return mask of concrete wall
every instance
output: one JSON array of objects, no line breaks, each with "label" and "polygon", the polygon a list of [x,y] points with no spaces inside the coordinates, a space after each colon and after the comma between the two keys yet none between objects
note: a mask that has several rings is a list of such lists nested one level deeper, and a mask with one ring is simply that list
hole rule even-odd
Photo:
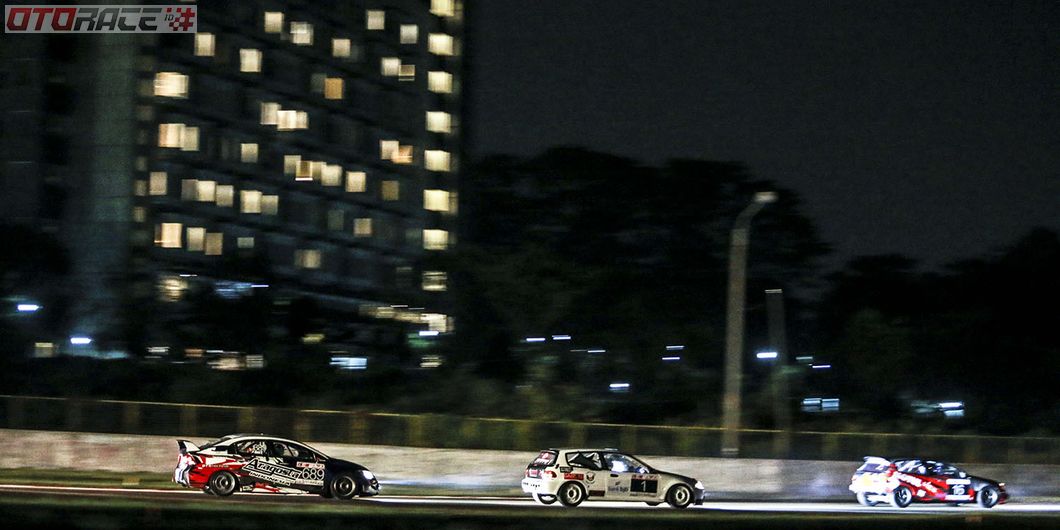
[{"label": "concrete wall", "polygon": [[[536,456],[536,452],[415,448],[387,446],[308,443],[331,456],[361,463],[376,473],[384,485],[391,484],[443,488],[459,492],[519,493],[518,485],[526,465]],[[848,484],[852,473],[861,462],[666,457],[643,455],[644,459],[654,467],[701,479],[714,499],[849,499]],[[176,437],[17,430],[0,430],[0,468],[39,468],[171,473],[177,460]],[[967,472],[1005,482],[1014,498],[1024,500],[1060,497],[1060,465],[962,465]],[[192,437],[194,443],[205,441]]]}]

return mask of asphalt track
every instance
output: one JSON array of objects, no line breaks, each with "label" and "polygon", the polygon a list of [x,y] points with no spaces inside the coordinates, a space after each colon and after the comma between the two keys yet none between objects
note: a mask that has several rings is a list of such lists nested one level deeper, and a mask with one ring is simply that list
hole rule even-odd
[{"label": "asphalt track", "polygon": [[[902,510],[885,505],[873,507],[863,507],[854,502],[781,502],[765,501],[743,502],[720,501],[712,502],[708,500],[704,505],[688,507],[690,511],[704,510],[717,512],[815,514],[874,514],[899,516],[905,514],[948,514],[1002,513],[1015,514],[1060,515],[1060,503],[1042,502],[1014,502],[997,506],[988,510],[972,505],[955,506],[928,504],[914,504]],[[0,484],[0,493],[9,496],[27,497],[40,496],[60,496],[85,499],[135,499],[165,503],[255,503],[303,505],[321,504],[335,506],[344,502],[307,494],[284,495],[257,493],[238,493],[229,498],[214,497],[197,490],[52,486]],[[418,496],[409,495],[393,496],[381,495],[376,497],[356,499],[350,502],[399,508],[426,507],[443,508],[530,508],[544,510],[569,510],[557,504],[550,506],[539,506],[528,497]],[[639,502],[587,501],[574,510],[653,510],[674,511],[665,505],[651,507]]]}]

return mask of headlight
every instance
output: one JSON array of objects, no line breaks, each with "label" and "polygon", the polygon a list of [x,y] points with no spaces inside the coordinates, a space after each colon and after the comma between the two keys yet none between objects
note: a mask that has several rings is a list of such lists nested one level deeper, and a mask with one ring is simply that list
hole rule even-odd
[{"label": "headlight", "polygon": [[705,488],[702,482],[697,480],[694,487],[697,489],[705,489]]},{"label": "headlight", "polygon": [[370,481],[371,480],[375,479],[375,477],[373,473],[368,470],[361,470],[361,473],[364,478]]}]

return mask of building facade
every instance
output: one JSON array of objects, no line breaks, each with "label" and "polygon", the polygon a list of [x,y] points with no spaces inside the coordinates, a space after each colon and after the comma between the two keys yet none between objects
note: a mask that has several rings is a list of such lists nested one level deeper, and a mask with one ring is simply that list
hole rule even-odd
[{"label": "building facade", "polygon": [[[5,38],[2,199],[0,219],[38,225],[56,235],[71,255],[73,305],[70,334],[87,337],[114,334],[124,314],[142,304],[179,307],[189,291],[207,289],[225,297],[245,296],[257,289],[270,289],[273,300],[311,299],[330,322],[331,337],[317,337],[350,348],[378,349],[402,330],[451,331],[453,323],[446,310],[447,274],[430,263],[453,245],[460,161],[464,19],[460,0],[383,0],[326,2],[322,1],[199,2],[197,34],[10,35]],[[165,325],[155,325],[144,343],[170,354]]]}]

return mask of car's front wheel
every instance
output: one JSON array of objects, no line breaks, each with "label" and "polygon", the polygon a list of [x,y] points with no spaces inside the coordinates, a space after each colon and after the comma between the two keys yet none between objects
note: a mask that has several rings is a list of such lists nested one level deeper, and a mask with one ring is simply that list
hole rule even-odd
[{"label": "car's front wheel", "polygon": [[218,496],[223,497],[232,495],[236,490],[238,486],[238,480],[234,474],[225,470],[214,472],[208,481],[207,487],[209,491]]},{"label": "car's front wheel", "polygon": [[913,496],[911,490],[904,486],[899,486],[892,491],[889,496],[889,501],[892,506],[899,508],[903,508],[907,507],[911,504]]},{"label": "car's front wheel", "polygon": [[992,508],[999,502],[999,493],[997,489],[991,486],[987,486],[978,492],[976,499],[978,505],[983,508]]},{"label": "car's front wheel", "polygon": [[332,480],[330,486],[330,491],[336,498],[343,499],[351,499],[357,494],[359,487],[353,475],[348,473],[338,473]]},{"label": "car's front wheel", "polygon": [[584,489],[578,484],[574,482],[567,482],[561,486],[558,492],[559,501],[565,506],[570,507],[576,507],[584,501],[586,495]]},{"label": "car's front wheel", "polygon": [[869,507],[876,506],[878,503],[875,501],[869,499],[866,493],[862,492],[856,493],[856,498],[859,504]]},{"label": "car's front wheel", "polygon": [[682,509],[688,507],[692,501],[692,490],[686,485],[682,484],[678,484],[671,487],[667,493],[666,500],[669,505],[675,508]]},{"label": "car's front wheel", "polygon": [[534,493],[533,497],[536,502],[543,505],[550,505],[554,504],[557,500],[556,495],[540,494]]}]

